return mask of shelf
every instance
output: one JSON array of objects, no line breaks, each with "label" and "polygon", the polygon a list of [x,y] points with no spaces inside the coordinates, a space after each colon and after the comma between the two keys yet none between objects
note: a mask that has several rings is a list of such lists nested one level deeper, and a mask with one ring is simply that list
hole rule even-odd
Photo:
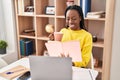
[{"label": "shelf", "polygon": [[36,15],[36,17],[48,17],[46,18],[50,17],[53,17],[54,19],[55,15],[47,15],[43,14],[41,15]]},{"label": "shelf", "polygon": [[93,47],[97,47],[104,48],[104,40],[100,39],[96,42],[93,42]]},{"label": "shelf", "polygon": [[[34,42],[34,54],[32,55],[43,55],[44,51],[45,49],[46,51],[45,42],[49,41],[49,37],[48,39],[49,33],[46,32],[45,28],[47,24],[52,24],[54,27],[54,31],[60,31],[64,26],[65,28],[66,22],[64,14],[65,10],[67,6],[66,4],[66,0],[28,0],[27,1],[27,2],[31,1],[32,4],[34,8],[34,12],[32,13],[25,13],[24,15],[24,11],[22,12],[19,11],[18,1],[26,1],[26,0],[15,0],[16,22],[17,34],[18,46],[20,46],[19,41],[20,39],[29,38],[27,39],[32,39]],[[93,35],[97,34],[97,37],[103,39],[98,39],[97,42],[93,42],[93,48],[95,48],[94,51],[96,55],[99,56],[96,52],[99,52],[99,50],[101,54],[100,55],[104,54],[103,52],[104,46],[104,38],[105,30],[104,32],[106,25],[105,27],[105,22],[106,18],[85,18],[85,27],[87,27],[87,30]],[[91,2],[91,10],[94,11],[98,11],[102,10],[105,11],[106,9],[106,0],[102,1],[96,0],[93,1],[93,0]],[[54,6],[55,8],[55,14],[52,15],[46,14],[45,15],[46,11],[45,13],[46,6]],[[28,30],[26,29],[34,29],[35,31],[35,32],[31,34],[32,33],[24,33],[23,35],[24,30]],[[103,72],[102,70],[102,66],[96,68],[95,66],[95,70],[97,70],[99,72]],[[80,0],[74,0],[75,2],[75,4],[80,5]],[[20,58],[21,57],[20,50],[20,48],[18,48],[19,53],[18,53]],[[24,8],[25,6],[25,5],[21,7]],[[30,5],[32,5],[31,4],[27,4]]]},{"label": "shelf", "polygon": [[34,14],[16,14],[19,16],[29,16],[34,17]]},{"label": "shelf", "polygon": [[28,38],[35,39],[35,36],[31,36],[25,35],[21,35],[18,37],[24,38]]},{"label": "shelf", "polygon": [[[21,58],[26,58],[27,57],[28,59],[28,56],[21,56]],[[36,55],[35,51],[33,54],[30,55]]]},{"label": "shelf", "polygon": [[90,20],[101,21],[105,21],[105,18],[85,18],[85,20]]},{"label": "shelf", "polygon": [[65,18],[62,14],[61,16],[57,16],[56,18]]},{"label": "shelf", "polygon": [[51,40],[49,38],[44,36],[45,37],[38,37],[37,39],[41,40],[45,40],[46,41]]}]

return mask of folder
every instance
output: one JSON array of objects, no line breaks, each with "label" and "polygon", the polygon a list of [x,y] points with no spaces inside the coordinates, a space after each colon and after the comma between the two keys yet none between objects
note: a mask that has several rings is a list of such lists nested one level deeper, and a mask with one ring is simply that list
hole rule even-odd
[{"label": "folder", "polygon": [[76,62],[77,61],[81,62],[82,61],[81,54],[80,42],[78,41],[69,41],[65,42],[55,41],[49,41],[46,43],[45,44],[48,51],[49,56],[53,56],[58,57],[62,54],[61,53],[65,55],[65,56],[70,55],[68,56],[72,58],[72,61]]}]

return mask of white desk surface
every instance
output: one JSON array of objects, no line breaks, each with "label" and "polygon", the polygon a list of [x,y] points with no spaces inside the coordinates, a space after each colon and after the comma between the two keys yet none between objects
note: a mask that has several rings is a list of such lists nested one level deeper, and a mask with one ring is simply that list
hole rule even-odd
[{"label": "white desk surface", "polygon": [[[96,76],[97,78],[98,72],[96,70],[88,69],[81,68],[75,67],[73,67],[73,80],[95,80]],[[30,68],[29,63],[29,59],[27,58],[23,58],[19,60],[15,62],[14,62],[11,64],[1,69],[0,68],[0,73],[12,68],[18,65],[20,65],[24,66],[28,68]],[[7,79],[0,77],[0,80],[7,80]],[[16,78],[12,80],[18,80]]]}]

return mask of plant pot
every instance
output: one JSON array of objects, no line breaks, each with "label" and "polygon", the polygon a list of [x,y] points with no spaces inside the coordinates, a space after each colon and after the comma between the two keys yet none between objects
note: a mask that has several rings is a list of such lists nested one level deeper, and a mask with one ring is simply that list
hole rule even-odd
[{"label": "plant pot", "polygon": [[6,48],[2,48],[2,50],[0,47],[0,54],[6,54]]}]

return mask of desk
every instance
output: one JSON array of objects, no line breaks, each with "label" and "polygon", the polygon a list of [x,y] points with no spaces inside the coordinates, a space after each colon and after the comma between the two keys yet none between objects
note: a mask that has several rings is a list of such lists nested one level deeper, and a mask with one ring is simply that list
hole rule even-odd
[{"label": "desk", "polygon": [[[73,67],[72,66],[73,72],[73,80],[95,80],[96,76],[97,78],[98,72],[94,70],[81,68]],[[19,60],[15,62],[14,62],[11,64],[1,69],[0,68],[0,73],[12,68],[18,65],[20,65],[24,66],[28,68],[30,68],[29,63],[29,59],[27,58],[23,58]],[[0,80],[7,80],[4,78],[0,77]],[[12,80],[18,80],[16,78]],[[93,78],[91,78],[92,75]]]}]

